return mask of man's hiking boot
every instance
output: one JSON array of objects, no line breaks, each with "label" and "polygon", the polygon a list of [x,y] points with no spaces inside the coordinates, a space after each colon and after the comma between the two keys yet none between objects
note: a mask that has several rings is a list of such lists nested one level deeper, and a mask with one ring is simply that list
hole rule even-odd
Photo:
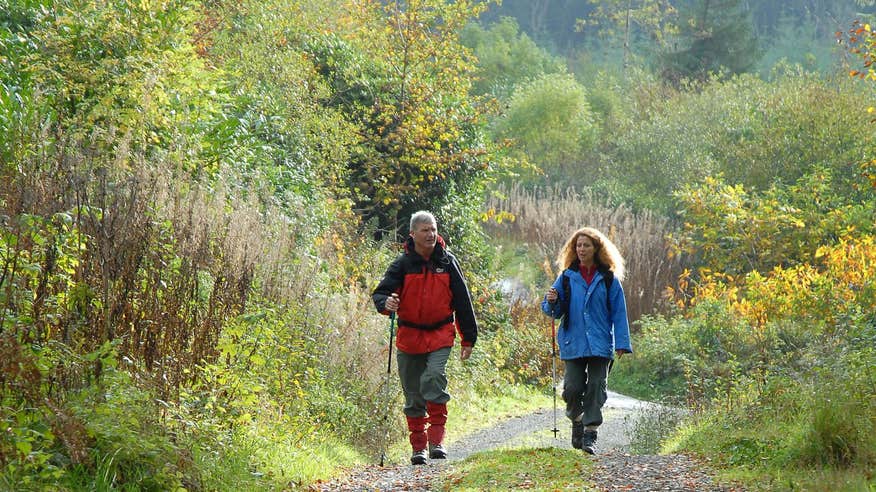
[{"label": "man's hiking boot", "polygon": [[429,457],[432,459],[447,459],[447,452],[445,448],[444,448],[442,444],[434,444],[436,445],[429,444]]},{"label": "man's hiking boot", "polygon": [[573,448],[578,449],[582,449],[582,441],[584,434],[584,427],[583,422],[579,421],[573,421],[572,426],[571,443]]},{"label": "man's hiking boot", "polygon": [[583,436],[581,443],[582,443],[581,449],[587,453],[592,455],[595,454],[596,448],[597,434],[597,430],[585,430]]},{"label": "man's hiking boot", "polygon": [[421,449],[423,450],[414,451],[412,455],[410,460],[412,465],[425,465],[427,461],[427,453],[425,449]]}]

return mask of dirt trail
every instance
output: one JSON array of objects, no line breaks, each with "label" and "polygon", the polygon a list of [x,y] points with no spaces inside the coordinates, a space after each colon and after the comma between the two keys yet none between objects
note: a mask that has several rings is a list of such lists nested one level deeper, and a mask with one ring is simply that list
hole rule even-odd
[{"label": "dirt trail", "polygon": [[[447,460],[432,460],[425,466],[412,466],[405,463],[391,463],[386,467],[370,466],[351,470],[349,475],[329,482],[313,485],[311,491],[426,491],[437,490],[434,484],[444,468],[477,452],[493,449],[534,448],[556,447],[570,449],[570,425],[559,406],[556,416],[558,435],[554,438],[554,413],[552,407],[542,409],[527,415],[506,420],[488,429],[483,430],[448,444],[449,456]],[[599,430],[598,451],[596,457],[582,453],[582,458],[595,461],[594,473],[590,479],[597,484],[597,490],[668,491],[737,491],[743,489],[715,484],[701,464],[684,455],[657,456],[651,455],[630,455],[629,450],[630,437],[628,433],[630,419],[638,412],[646,411],[650,404],[609,391],[609,397],[604,408],[605,421]]]}]

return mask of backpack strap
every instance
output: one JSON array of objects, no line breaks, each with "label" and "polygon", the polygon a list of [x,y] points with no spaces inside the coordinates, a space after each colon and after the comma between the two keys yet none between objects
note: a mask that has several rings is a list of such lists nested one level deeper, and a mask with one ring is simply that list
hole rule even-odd
[{"label": "backpack strap", "polygon": [[609,321],[611,318],[612,307],[611,305],[610,290],[613,283],[614,277],[614,273],[610,270],[606,269],[603,273],[603,279],[606,290],[606,304]]},{"label": "backpack strap", "polygon": [[562,300],[563,319],[561,323],[561,327],[565,327],[570,307],[570,281],[568,277],[563,272],[562,277],[563,301]]}]

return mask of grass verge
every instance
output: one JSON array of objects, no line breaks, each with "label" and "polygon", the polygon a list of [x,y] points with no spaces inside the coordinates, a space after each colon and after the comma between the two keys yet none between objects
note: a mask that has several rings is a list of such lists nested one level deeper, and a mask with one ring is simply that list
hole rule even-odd
[{"label": "grass verge", "polygon": [[503,490],[586,490],[590,483],[584,479],[592,463],[588,460],[582,460],[580,452],[574,450],[550,448],[493,451],[475,454],[452,466],[445,474],[440,490],[467,491]]}]

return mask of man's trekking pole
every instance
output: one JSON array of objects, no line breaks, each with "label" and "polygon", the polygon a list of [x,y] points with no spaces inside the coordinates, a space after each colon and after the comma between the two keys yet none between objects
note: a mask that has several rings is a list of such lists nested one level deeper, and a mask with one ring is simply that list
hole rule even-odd
[{"label": "man's trekking pole", "polygon": [[556,371],[556,345],[555,341],[556,333],[556,319],[551,315],[552,324],[551,335],[551,344],[552,348],[551,353],[552,378],[553,390],[553,421],[554,425],[552,430],[555,439],[557,439],[559,431],[557,427],[557,394]]},{"label": "man's trekking pole", "polygon": [[389,342],[388,359],[385,386],[385,403],[383,423],[384,429],[383,442],[382,440],[381,447],[380,466],[383,467],[386,459],[386,450],[389,431],[389,427],[388,423],[389,419],[389,413],[390,403],[389,399],[390,391],[389,391],[391,375],[391,363],[392,359],[395,318],[395,312],[390,312]]}]

